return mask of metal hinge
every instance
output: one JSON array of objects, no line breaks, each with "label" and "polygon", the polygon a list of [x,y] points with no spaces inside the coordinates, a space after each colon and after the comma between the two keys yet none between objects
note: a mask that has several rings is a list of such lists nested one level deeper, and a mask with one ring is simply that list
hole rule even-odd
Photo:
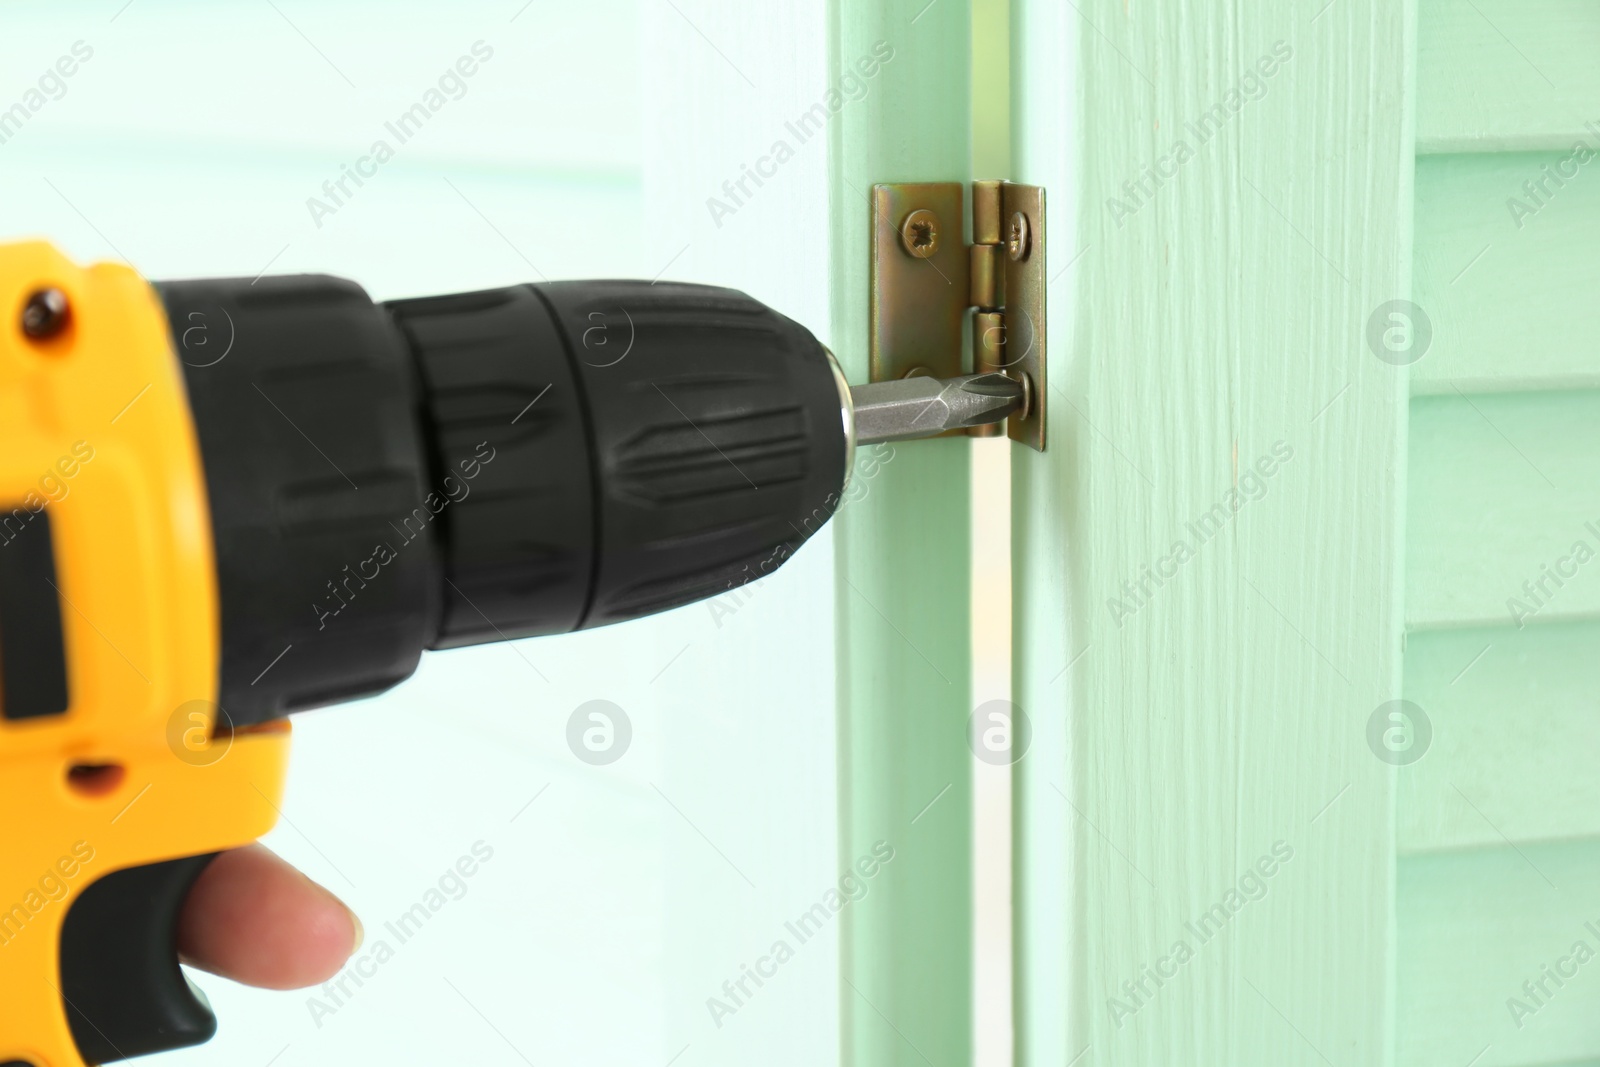
[{"label": "metal hinge", "polygon": [[[961,183],[904,183],[875,185],[870,314],[869,376],[873,383],[924,374],[950,379],[968,373],[1001,372],[1023,385],[1023,405],[1005,421],[1005,431],[1012,438],[1043,452],[1046,420],[1045,197],[1043,188],[1000,181],[972,182],[972,244],[966,244],[965,189]],[[1002,427],[997,423],[964,430],[973,436],[998,436]],[[970,329],[970,355],[964,339]]]}]

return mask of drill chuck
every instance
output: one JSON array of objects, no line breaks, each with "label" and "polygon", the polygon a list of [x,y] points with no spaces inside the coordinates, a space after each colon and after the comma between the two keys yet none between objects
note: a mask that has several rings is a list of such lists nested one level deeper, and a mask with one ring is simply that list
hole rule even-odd
[{"label": "drill chuck", "polygon": [[377,304],[356,284],[322,275],[158,283],[189,392],[209,496],[221,601],[220,704],[235,727],[381,691],[410,675],[422,651],[584,629],[639,617],[711,596],[770,572],[824,524],[841,502],[852,439],[850,394],[830,354],[806,329],[741,293],[707,286],[617,281],[551,283]]}]

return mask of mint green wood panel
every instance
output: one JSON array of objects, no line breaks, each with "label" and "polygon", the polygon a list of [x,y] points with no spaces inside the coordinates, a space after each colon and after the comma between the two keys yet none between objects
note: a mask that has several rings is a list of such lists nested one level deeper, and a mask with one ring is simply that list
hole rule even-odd
[{"label": "mint green wood panel", "polygon": [[[1420,397],[1412,403],[1411,467],[1407,563],[1407,624],[1414,628],[1498,625],[1600,618],[1600,558],[1583,564],[1586,555],[1600,556],[1600,391],[1578,390]],[[1594,279],[1600,262],[1592,249],[1588,275]]]},{"label": "mint green wood panel", "polygon": [[[1023,0],[1014,8],[1018,178],[1051,187],[1053,419],[1049,454],[1015,453],[1017,697],[1035,724],[1035,747],[1018,766],[1017,923],[1019,1061],[1029,1067],[1066,1064],[1385,1064],[1392,1055],[1393,773],[1366,748],[1365,725],[1374,708],[1400,694],[1406,374],[1374,358],[1363,335],[1374,308],[1409,291],[1413,132],[1410,120],[1413,5],[1381,1],[1264,7],[1198,0],[1068,4]],[[1229,107],[1228,89],[1280,40],[1293,51],[1252,100]],[[1174,168],[1174,143],[1216,106],[1229,117]],[[1276,846],[1294,855],[1261,883],[1245,873]],[[1216,906],[1226,917],[1222,932],[1203,937],[1189,927]],[[1126,189],[1159,165],[1172,174],[1137,198]],[[1190,526],[1223,505],[1217,532],[1199,537]]]},{"label": "mint green wood panel", "polygon": [[1588,0],[1420,0],[1418,67],[1418,146],[1421,153],[1484,151],[1566,151],[1577,137],[1586,137],[1593,147],[1600,147],[1592,122],[1600,126],[1600,65],[1595,62],[1596,45],[1600,40],[1600,8]]},{"label": "mint green wood panel", "polygon": [[[965,738],[970,692],[968,440],[950,439],[894,445],[893,458],[873,477],[862,471],[837,524],[841,787],[841,863],[853,863],[881,840],[895,848],[895,859],[875,879],[867,896],[843,913],[841,1015],[844,1063],[864,1067],[965,1063],[971,1046],[970,854],[971,756]],[[961,0],[834,0],[833,58],[844,69],[883,43],[894,50],[864,98],[846,105],[832,126],[833,342],[852,382],[866,381],[870,187],[878,181],[969,180],[969,5]]]},{"label": "mint green wood panel", "polygon": [[1503,848],[1508,840],[1520,843],[1600,838],[1600,774],[1595,771],[1600,748],[1600,685],[1596,684],[1594,661],[1600,646],[1600,621],[1580,624],[1532,625],[1521,631],[1503,626],[1410,634],[1405,657],[1406,695],[1427,711],[1436,734],[1426,758],[1406,769],[1398,784],[1398,845],[1402,855],[1429,851]]},{"label": "mint green wood panel", "polygon": [[[1417,177],[1415,301],[1434,319],[1434,346],[1414,370],[1415,389],[1422,394],[1600,386],[1600,359],[1583,339],[1600,333],[1600,301],[1595,298],[1593,249],[1600,244],[1600,129],[1582,136],[1594,157],[1571,151],[1424,157],[1418,161]],[[1600,47],[1599,29],[1591,37],[1591,47]],[[1600,120],[1599,95],[1594,110]]]},{"label": "mint green wood panel", "polygon": [[[1478,1067],[1578,1067],[1600,1061],[1600,1024],[1596,1020],[1597,958],[1578,966],[1572,956],[1576,942],[1585,942],[1591,952],[1600,946],[1600,843],[1589,841],[1551,844],[1524,844],[1409,859],[1398,874],[1397,1015],[1399,1022],[1399,1065],[1468,1064]],[[1542,969],[1568,971],[1560,986],[1544,976]],[[1543,980],[1545,989],[1530,996],[1522,985]]]},{"label": "mint green wood panel", "polygon": [[[1600,574],[1589,573],[1600,546],[1600,363],[1594,343],[1600,201],[1586,162],[1574,167],[1574,142],[1600,150],[1600,128],[1593,128],[1600,8],[1574,0],[1541,0],[1525,4],[1423,0],[1419,84],[1419,152],[1476,150],[1480,155],[1429,155],[1419,161],[1416,234],[1417,298],[1435,326],[1435,347],[1417,367],[1411,425],[1407,544],[1405,693],[1430,718],[1434,740],[1421,761],[1400,771],[1397,795],[1397,1046],[1400,1065],[1463,1062],[1511,1067],[1600,1061],[1600,984],[1571,973],[1574,946],[1598,953],[1595,871],[1600,860],[1600,792],[1593,758],[1600,741]],[[1569,971],[1553,980],[1542,975],[1546,966]]]}]

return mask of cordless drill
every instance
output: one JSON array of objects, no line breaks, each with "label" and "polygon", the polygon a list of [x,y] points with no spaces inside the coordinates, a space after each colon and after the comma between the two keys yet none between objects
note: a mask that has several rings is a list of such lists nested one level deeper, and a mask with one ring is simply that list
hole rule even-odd
[{"label": "cordless drill", "polygon": [[376,304],[354,283],[320,275],[149,284],[121,264],[78,268],[44,242],[0,249],[0,434],[0,796],[15,817],[0,851],[0,1067],[80,1067],[195,1044],[212,1036],[216,1019],[180,969],[174,946],[177,915],[190,886],[216,853],[252,842],[273,827],[282,797],[291,712],[375,694],[410,676],[423,651],[560,633],[633,619],[723,592],[780,564],[824,524],[841,502],[856,445],[999,422],[1024,404],[1022,386],[1002,372],[848,387],[832,355],[804,328],[739,292],[702,286],[619,281],[561,282]]}]

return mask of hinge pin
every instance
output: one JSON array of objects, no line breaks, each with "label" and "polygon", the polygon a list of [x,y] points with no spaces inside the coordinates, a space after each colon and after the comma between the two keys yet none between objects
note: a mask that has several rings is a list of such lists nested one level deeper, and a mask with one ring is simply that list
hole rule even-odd
[{"label": "hinge pin", "polygon": [[[973,319],[973,344],[974,370],[980,374],[1006,374],[1004,315],[997,311],[977,311]],[[968,434],[975,437],[994,437],[1006,435],[1006,428],[1002,422],[993,422],[969,427]]]}]

